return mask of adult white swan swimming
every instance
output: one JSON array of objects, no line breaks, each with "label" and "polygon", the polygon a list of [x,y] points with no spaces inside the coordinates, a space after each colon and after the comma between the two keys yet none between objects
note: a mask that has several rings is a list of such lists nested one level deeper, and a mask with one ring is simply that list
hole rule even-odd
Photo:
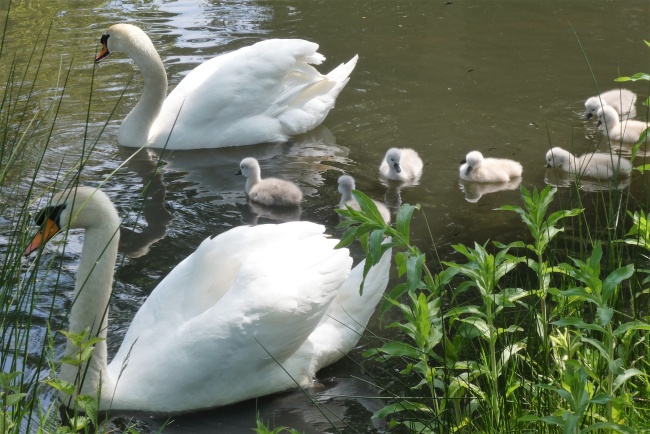
[{"label": "adult white swan swimming", "polygon": [[[338,240],[325,237],[323,226],[307,222],[293,222],[284,224],[234,228],[214,238],[207,239],[156,287],[135,316],[116,355],[108,365],[106,340],[98,342],[88,365],[81,393],[96,396],[101,382],[100,409],[118,409],[176,413],[223,405],[296,387],[309,385],[318,370],[340,359],[356,345],[387,284],[390,265],[390,251],[368,272],[362,296],[359,292],[364,263],[351,270],[352,259],[346,249],[333,249]],[[85,238],[75,286],[74,303],[71,308],[69,330],[77,334],[89,327],[92,335],[107,338],[107,314],[118,244],[120,220],[109,198],[102,192],[87,186],[55,194],[51,204],[36,216],[44,230],[36,236],[25,252],[30,253],[62,228],[85,228]],[[74,383],[78,369],[64,363],[59,378]],[[75,349],[69,342],[64,355],[70,355]]]},{"label": "adult white swan swimming", "polygon": [[123,121],[118,134],[118,144],[131,147],[149,146],[158,148],[183,149],[215,148],[271,142],[285,142],[291,136],[307,132],[321,124],[334,104],[337,97],[349,79],[358,59],[356,55],[348,62],[339,66],[326,75],[320,74],[311,64],[321,64],[326,58],[317,52],[318,44],[298,39],[270,39],[213,58],[199,65],[186,76],[167,97],[167,78],[165,68],[149,37],[138,27],[128,24],[115,24],[101,38],[102,48],[95,61],[99,62],[111,53],[121,51],[131,58],[144,76],[144,90],[141,100]]}]

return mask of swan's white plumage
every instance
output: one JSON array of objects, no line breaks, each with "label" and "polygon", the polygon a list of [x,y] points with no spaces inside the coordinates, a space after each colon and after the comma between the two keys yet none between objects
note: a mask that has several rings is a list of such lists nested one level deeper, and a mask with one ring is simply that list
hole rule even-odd
[{"label": "swan's white plumage", "polygon": [[639,140],[642,133],[648,128],[648,123],[635,120],[620,121],[618,114],[615,109],[610,106],[605,106],[598,109],[597,113],[598,119],[598,125],[605,136],[609,137],[609,141],[618,142],[635,143]]},{"label": "swan's white plumage", "polygon": [[619,176],[626,177],[630,175],[632,170],[632,165],[630,161],[616,154],[600,153],[590,153],[577,157],[565,150],[559,147],[554,147],[546,153],[546,168],[558,167],[567,172],[578,175],[602,179],[607,179]]},{"label": "swan's white plumage", "polygon": [[423,163],[417,152],[409,148],[390,148],[387,152],[379,167],[380,174],[385,178],[398,181],[405,181],[415,179],[422,175]]},{"label": "swan's white plumage", "polygon": [[635,106],[637,97],[635,93],[627,89],[613,89],[588,98],[585,102],[586,115],[587,119],[597,115],[598,109],[605,105],[608,105],[614,108],[620,117],[620,119],[632,118],[636,116],[636,108]]},{"label": "swan's white plumage", "polygon": [[298,206],[302,200],[302,193],[297,185],[289,181],[276,178],[261,178],[261,170],[258,162],[255,158],[247,157],[240,162],[240,170],[236,174],[241,174],[246,177],[246,190],[247,194],[251,200],[267,206]]},{"label": "swan's white plumage", "polygon": [[148,36],[137,27],[127,24],[117,24],[108,29],[107,47],[109,51],[123,51],[132,59],[145,77],[145,89],[140,104],[124,121],[118,135],[118,142],[124,146],[138,147],[145,145],[158,148],[177,149],[213,148],[246,145],[267,142],[284,142],[291,136],[309,131],[322,123],[346,83],[357,62],[357,56],[336,68],[326,75],[320,74],[311,64],[319,65],[325,59],[317,50],[318,44],[298,39],[270,39],[211,59],[201,64],[188,74],[165,99],[167,82],[164,67]]},{"label": "swan's white plumage", "polygon": [[506,183],[515,178],[521,177],[523,170],[521,164],[513,160],[497,158],[484,158],[482,154],[478,151],[470,151],[462,162],[459,171],[460,178],[467,181],[486,183]]},{"label": "swan's white plumage", "polygon": [[[360,205],[353,196],[351,191],[355,189],[355,183],[354,178],[348,175],[344,175],[338,178],[338,191],[341,195],[341,199],[339,203],[339,208],[344,208],[347,206],[357,211],[360,211]],[[373,202],[376,206],[379,213],[387,225],[391,220],[390,212],[386,206],[386,205],[373,199]]]},{"label": "swan's white plumage", "polygon": [[[363,296],[357,295],[361,264],[350,273],[352,261],[346,249],[333,249],[338,240],[326,238],[323,226],[305,222],[235,228],[202,243],[195,252],[183,261],[156,287],[137,313],[116,355],[108,367],[105,341],[99,342],[89,365],[82,391],[95,397],[100,380],[102,384],[100,409],[120,409],[175,413],[223,405],[292,388],[297,383],[307,387],[317,370],[339,359],[354,347],[388,281],[390,253],[368,275]],[[71,312],[71,330],[79,331],[91,325],[101,338],[106,336],[107,319],[96,321],[107,309],[116,254],[119,219],[107,195],[83,186],[76,191],[75,206],[66,194],[55,196],[54,203],[66,205],[60,219],[65,225],[73,214],[78,216],[70,226],[87,229],[77,283],[82,279],[86,282],[82,291],[75,290],[76,301]],[[76,369],[62,370],[60,378],[73,382]],[[106,239],[115,239],[106,249]],[[331,322],[330,314],[342,322]],[[85,208],[79,211],[79,205],[85,202]],[[352,316],[342,315],[342,309]]]}]

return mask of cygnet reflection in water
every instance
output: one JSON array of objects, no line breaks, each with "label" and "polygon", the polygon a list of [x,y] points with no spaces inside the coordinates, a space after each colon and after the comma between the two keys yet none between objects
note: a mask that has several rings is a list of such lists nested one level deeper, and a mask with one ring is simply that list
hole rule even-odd
[{"label": "cygnet reflection in water", "polygon": [[466,201],[472,203],[477,203],[483,195],[499,192],[501,191],[514,190],[518,188],[521,182],[522,178],[519,177],[503,183],[479,183],[460,180],[459,184],[460,190],[464,192]]},{"label": "cygnet reflection in water", "polygon": [[544,180],[546,184],[559,188],[562,187],[564,188],[576,186],[581,190],[588,192],[595,192],[615,190],[622,190],[628,188],[631,182],[631,177],[626,176],[615,178],[600,178],[579,177],[572,173],[562,170],[558,167],[552,167],[546,169]]},{"label": "cygnet reflection in water", "polygon": [[[251,201],[237,207],[241,210],[242,222],[249,225],[255,225],[260,224],[260,219],[273,221],[274,222],[280,222],[299,221],[301,216],[302,210],[300,206],[286,207],[270,207]],[[265,223],[263,220],[261,223]]]},{"label": "cygnet reflection in water", "polygon": [[384,202],[387,207],[396,212],[402,204],[402,200],[401,196],[402,190],[419,186],[421,182],[421,176],[419,176],[401,181],[390,180],[380,175],[378,178],[380,184],[387,188],[384,197]]}]

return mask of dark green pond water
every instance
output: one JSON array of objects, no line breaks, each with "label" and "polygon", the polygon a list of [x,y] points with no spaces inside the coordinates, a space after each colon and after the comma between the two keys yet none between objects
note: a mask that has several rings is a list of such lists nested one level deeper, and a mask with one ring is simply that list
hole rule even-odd
[{"label": "dark green pond water", "polygon": [[[36,188],[44,189],[63,176],[96,139],[96,146],[80,176],[83,183],[103,186],[135,233],[125,236],[124,259],[117,272],[117,287],[110,318],[109,349],[116,351],[133,315],[159,280],[206,237],[239,225],[272,222],[276,216],[265,215],[247,204],[242,178],[233,176],[242,157],[255,156],[261,161],[264,176],[280,175],[298,183],[307,196],[299,218],[325,224],[335,233],[338,218],[333,210],[338,201],[336,179],[344,173],[354,176],[361,191],[392,206],[405,202],[422,204],[423,213],[415,217],[413,240],[424,249],[434,247],[443,258],[453,258],[450,245],[491,239],[507,242],[525,234],[516,214],[492,211],[503,204],[520,204],[518,190],[484,192],[458,182],[458,164],[468,151],[479,150],[487,156],[513,158],[524,166],[522,186],[542,188],[555,176],[544,168],[546,150],[556,145],[578,153],[608,148],[594,122],[584,120],[584,99],[615,86],[614,77],[650,70],[650,51],[644,43],[650,27],[650,4],[645,0],[555,0],[534,2],[521,0],[317,1],[135,1],[13,2],[9,20],[0,24],[5,33],[1,71],[6,71],[14,55],[19,64],[26,64],[33,46],[41,47],[52,23],[34,97],[42,110],[61,94],[66,79],[64,96]],[[113,55],[96,69],[93,61],[101,34],[116,22],[130,22],[141,26],[151,37],[166,66],[171,90],[194,66],[211,57],[267,38],[302,38],[317,42],[328,61],[318,69],[324,72],[357,54],[361,57],[351,78],[323,125],[289,144],[163,154],[152,152],[123,164],[132,152],[117,145],[116,134],[122,120],[139,100],[143,82],[132,62],[122,55]],[[364,369],[347,359],[319,373],[320,385],[309,391],[322,406],[319,411],[302,392],[297,391],[174,419],[166,433],[250,433],[256,411],[277,425],[289,425],[305,433],[336,432],[332,424],[345,432],[382,432],[383,422],[369,418],[384,402],[374,399],[381,391],[364,380]],[[395,146],[415,148],[426,162],[420,185],[399,189],[380,180],[377,168],[387,148]],[[43,294],[33,352],[39,353],[47,315],[54,298],[56,329],[64,329],[71,293]],[[82,237],[73,233],[63,264],[63,284],[72,289]],[[636,172],[625,186],[636,200],[648,202],[647,179]],[[649,94],[647,81],[625,85],[645,99]],[[139,414],[144,425],[152,429],[165,421]],[[139,195],[149,181],[153,185],[143,208]],[[45,131],[32,138],[33,147],[42,146]],[[580,193],[587,202],[597,193],[584,190]],[[362,361],[363,343],[352,359]],[[2,227],[11,226],[11,217],[3,216]],[[54,399],[54,393],[44,391],[46,402]],[[369,327],[381,334],[377,319]],[[643,118],[646,109],[638,102],[637,110]],[[8,6],[2,1],[3,18]]]}]

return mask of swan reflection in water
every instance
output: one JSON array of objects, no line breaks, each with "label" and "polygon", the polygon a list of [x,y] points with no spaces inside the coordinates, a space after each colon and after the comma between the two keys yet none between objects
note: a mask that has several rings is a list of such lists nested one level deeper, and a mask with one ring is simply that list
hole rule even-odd
[{"label": "swan reflection in water", "polygon": [[184,190],[188,196],[203,198],[214,205],[234,205],[240,210],[243,222],[247,224],[256,224],[260,218],[280,222],[299,220],[301,215],[301,207],[288,209],[265,207],[248,201],[242,179],[235,175],[243,158],[252,156],[258,160],[266,176],[283,178],[297,183],[305,196],[313,196],[324,183],[323,173],[334,168],[333,163],[346,165],[350,163],[347,157],[350,149],[337,145],[334,135],[324,126],[296,137],[290,142],[278,144],[265,144],[237,147],[182,151],[164,151],[147,148],[133,154],[131,148],[119,147],[124,160],[131,156],[127,164],[128,169],[134,172],[143,180],[142,185],[148,186],[143,208],[135,218],[134,227],[141,216],[147,222],[143,229],[122,229],[124,240],[121,247],[129,257],[138,257],[147,253],[151,245],[164,237],[173,218],[165,206],[166,187],[163,175],[173,173],[181,175],[183,180],[191,185]]},{"label": "swan reflection in water", "polygon": [[518,188],[522,180],[521,176],[513,179],[508,182],[498,183],[480,183],[461,180],[459,182],[460,190],[464,192],[466,201],[472,203],[477,203],[483,195],[499,192],[501,191],[514,190]]},{"label": "swan reflection in water", "polygon": [[588,192],[594,192],[614,190],[622,190],[630,187],[631,176],[622,176],[610,179],[604,179],[585,177],[579,177],[558,168],[554,167],[546,169],[545,178],[545,183],[554,187],[569,187],[576,186],[581,190]]}]

